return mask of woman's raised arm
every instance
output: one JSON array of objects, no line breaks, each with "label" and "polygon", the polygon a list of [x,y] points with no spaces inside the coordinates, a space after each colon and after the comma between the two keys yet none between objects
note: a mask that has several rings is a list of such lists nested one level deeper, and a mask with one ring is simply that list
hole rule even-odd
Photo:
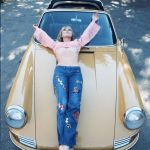
[{"label": "woman's raised arm", "polygon": [[78,41],[81,46],[82,47],[87,44],[90,40],[94,38],[94,37],[98,32],[100,28],[100,26],[95,22],[99,19],[98,14],[99,13],[95,13],[92,17],[92,21],[91,22],[88,26],[84,31],[80,38],[79,37]]},{"label": "woman's raised arm", "polygon": [[41,44],[42,45],[45,47],[50,47],[48,48],[54,49],[54,48],[56,44],[56,43],[46,32],[39,28],[37,27],[39,26],[33,25],[34,29],[35,29],[34,36]]}]

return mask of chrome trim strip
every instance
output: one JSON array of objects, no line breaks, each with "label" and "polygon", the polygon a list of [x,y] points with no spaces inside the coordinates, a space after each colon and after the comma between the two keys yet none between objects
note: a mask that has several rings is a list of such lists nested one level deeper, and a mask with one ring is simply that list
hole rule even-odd
[{"label": "chrome trim strip", "polygon": [[[139,138],[139,132],[133,141],[130,142],[131,144],[134,141],[134,143],[130,146],[128,148],[125,149],[128,150],[131,149],[136,144]],[[135,141],[134,140],[135,140]]]},{"label": "chrome trim strip", "polygon": [[142,109],[138,107],[133,107],[129,108],[126,112],[125,115],[127,115],[131,112],[134,111],[138,111],[142,112]]},{"label": "chrome trim strip", "polygon": [[116,146],[124,144],[122,145],[126,144],[125,145],[129,143],[131,141],[129,140],[125,141],[119,141],[114,143],[115,147]]},{"label": "chrome trim strip", "polygon": [[[16,145],[16,141],[14,141],[14,138],[10,131],[9,130],[9,135],[11,140],[14,145],[22,150],[26,150],[25,149],[21,147],[17,144]],[[17,142],[18,142],[18,141],[17,140]]]},{"label": "chrome trim strip", "polygon": [[36,148],[37,144],[36,146],[36,141],[34,139],[26,138],[28,137],[18,136],[19,140],[19,142],[27,146],[34,148]]},{"label": "chrome trim strip", "polygon": [[115,145],[124,143],[125,142],[129,142],[130,141],[130,137],[129,139],[117,141],[115,141]]},{"label": "chrome trim strip", "polygon": [[112,25],[113,29],[115,33],[116,39],[117,40],[116,45],[118,42],[118,38],[119,40],[118,36],[114,23],[112,18],[110,14],[106,12],[104,13],[107,15],[108,15]]},{"label": "chrome trim strip", "polygon": [[[139,133],[137,133],[129,137],[120,139],[118,140],[114,140],[114,149],[118,149],[123,147],[126,146],[131,143],[135,140],[138,141],[136,140],[139,136]],[[130,147],[132,147],[131,145]],[[134,144],[133,143],[133,145],[134,145]]]},{"label": "chrome trim strip", "polygon": [[120,141],[115,141],[114,143],[114,147],[115,149],[120,148],[124,146],[129,144],[130,142],[130,140],[126,141],[118,140]]},{"label": "chrome trim strip", "polygon": [[16,109],[22,112],[23,113],[25,113],[24,109],[20,106],[18,105],[12,105],[8,107],[6,111],[6,112],[12,109]]}]

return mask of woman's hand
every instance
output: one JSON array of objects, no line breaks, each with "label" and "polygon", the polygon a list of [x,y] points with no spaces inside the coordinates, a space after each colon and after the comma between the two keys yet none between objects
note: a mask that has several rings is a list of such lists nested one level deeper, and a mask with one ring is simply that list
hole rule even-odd
[{"label": "woman's hand", "polygon": [[[38,27],[36,24],[33,24],[33,27],[35,30],[34,34],[33,34],[33,36],[37,41],[40,41],[41,38],[41,33]],[[39,43],[40,43],[40,42]],[[40,44],[41,45],[41,44]]]},{"label": "woman's hand", "polygon": [[94,15],[93,13],[92,20],[96,22],[99,18],[99,13],[97,11]]},{"label": "woman's hand", "polygon": [[36,30],[38,27],[36,24],[33,24],[33,28]]}]

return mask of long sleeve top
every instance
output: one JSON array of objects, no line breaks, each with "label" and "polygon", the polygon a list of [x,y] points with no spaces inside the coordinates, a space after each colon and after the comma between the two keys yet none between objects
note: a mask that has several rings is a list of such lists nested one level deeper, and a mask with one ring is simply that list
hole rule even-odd
[{"label": "long sleeve top", "polygon": [[34,37],[45,47],[47,47],[51,49],[55,54],[56,58],[58,62],[57,66],[58,65],[69,66],[79,66],[78,61],[78,55],[81,48],[82,47],[86,45],[90,40],[94,38],[94,37],[98,32],[100,28],[100,26],[99,25],[94,22],[96,21],[91,21],[91,22],[87,27],[82,34],[79,39],[76,39],[72,41],[63,42],[55,41],[44,31],[41,29],[37,27],[34,33]]}]

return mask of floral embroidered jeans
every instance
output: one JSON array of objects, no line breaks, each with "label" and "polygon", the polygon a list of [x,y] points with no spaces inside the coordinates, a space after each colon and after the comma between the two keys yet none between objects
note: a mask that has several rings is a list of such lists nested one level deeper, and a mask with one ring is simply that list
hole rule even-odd
[{"label": "floral embroidered jeans", "polygon": [[68,145],[71,149],[75,144],[76,146],[76,138],[77,132],[76,130],[78,122],[80,111],[80,104],[81,100],[83,83],[83,79],[80,66],[65,66],[57,65],[54,71],[53,82],[54,90],[57,100],[57,129],[58,139],[59,145]]}]

